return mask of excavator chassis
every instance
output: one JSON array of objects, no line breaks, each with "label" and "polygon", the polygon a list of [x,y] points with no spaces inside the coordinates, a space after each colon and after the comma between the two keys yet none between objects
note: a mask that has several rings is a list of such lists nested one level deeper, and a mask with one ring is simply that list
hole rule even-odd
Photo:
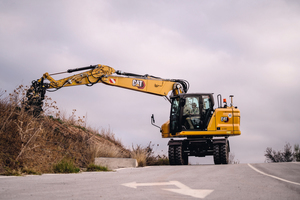
[{"label": "excavator chassis", "polygon": [[188,138],[183,140],[175,140],[171,139],[168,144],[169,148],[168,152],[170,165],[188,165],[188,157],[191,156],[201,157],[210,156],[214,156],[214,164],[229,164],[229,155],[230,149],[229,142],[227,138]]}]

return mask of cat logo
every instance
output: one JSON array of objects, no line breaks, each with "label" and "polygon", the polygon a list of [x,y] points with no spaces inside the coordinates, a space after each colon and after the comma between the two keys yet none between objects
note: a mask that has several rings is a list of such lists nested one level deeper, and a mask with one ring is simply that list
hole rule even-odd
[{"label": "cat logo", "polygon": [[228,122],[229,118],[228,120],[228,117],[221,117],[221,121],[224,122]]},{"label": "cat logo", "polygon": [[140,89],[144,89],[145,87],[145,82],[141,80],[137,80],[133,79],[132,84],[134,87],[138,87]]}]

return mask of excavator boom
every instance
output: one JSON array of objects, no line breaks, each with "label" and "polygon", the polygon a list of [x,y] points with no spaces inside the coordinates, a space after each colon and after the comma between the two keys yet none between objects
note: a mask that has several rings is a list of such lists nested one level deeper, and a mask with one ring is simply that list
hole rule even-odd
[{"label": "excavator boom", "polygon": [[[27,91],[27,98],[26,105],[27,109],[33,108],[36,116],[42,111],[43,102],[45,95],[46,91],[52,92],[65,87],[81,85],[92,86],[97,83],[101,83],[112,86],[120,87],[141,92],[148,93],[160,96],[167,96],[171,90],[172,91],[172,95],[176,95],[187,92],[189,85],[187,81],[179,79],[165,79],[149,75],[141,75],[130,73],[122,72],[114,69],[106,65],[102,65],[98,64],[80,68],[70,69],[65,72],[57,73],[53,74],[45,73],[41,78],[34,82],[33,80],[31,88]],[[56,80],[51,76],[59,74],[76,72],[80,71],[85,71],[59,80]]]}]

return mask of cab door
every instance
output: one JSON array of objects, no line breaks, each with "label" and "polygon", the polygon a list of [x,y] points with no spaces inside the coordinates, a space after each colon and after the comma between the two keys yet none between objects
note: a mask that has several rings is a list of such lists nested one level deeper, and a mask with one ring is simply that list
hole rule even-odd
[{"label": "cab door", "polygon": [[180,103],[180,98],[178,97],[172,99],[171,109],[170,116],[170,131],[172,135],[173,135],[177,134],[175,133],[181,131],[180,118],[180,110],[181,112]]},{"label": "cab door", "polygon": [[201,98],[202,105],[201,108],[201,114],[202,120],[201,129],[203,130],[207,130],[207,127],[212,115],[213,107],[213,102],[212,95],[202,95]]}]

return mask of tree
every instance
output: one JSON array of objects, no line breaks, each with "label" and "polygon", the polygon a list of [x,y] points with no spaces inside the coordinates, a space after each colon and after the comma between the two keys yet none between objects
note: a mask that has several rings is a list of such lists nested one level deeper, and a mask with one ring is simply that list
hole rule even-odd
[{"label": "tree", "polygon": [[292,146],[288,143],[284,146],[284,150],[282,154],[284,162],[292,162],[294,158],[294,154],[292,150]]},{"label": "tree", "polygon": [[298,162],[300,162],[300,151],[299,144],[295,144],[294,147],[294,160]]},{"label": "tree", "polygon": [[[292,152],[292,147],[288,142],[284,147],[284,148],[283,152],[279,151],[276,152],[276,151],[269,147],[267,147],[265,154],[265,155],[267,162],[292,162],[295,158],[295,153]],[[298,150],[298,154],[300,157],[300,155],[299,145],[297,146]]]}]

